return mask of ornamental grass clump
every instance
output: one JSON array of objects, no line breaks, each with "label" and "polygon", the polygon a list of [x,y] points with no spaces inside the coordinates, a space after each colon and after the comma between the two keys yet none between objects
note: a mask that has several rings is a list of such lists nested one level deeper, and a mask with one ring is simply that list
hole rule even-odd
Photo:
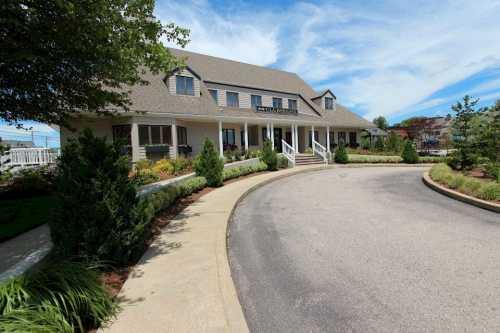
[{"label": "ornamental grass clump", "polygon": [[219,155],[215,149],[214,144],[211,140],[207,138],[204,143],[203,148],[200,154],[197,158],[194,165],[196,174],[199,176],[205,177],[207,181],[207,185],[211,187],[217,187],[222,185],[223,181],[223,174],[224,164],[223,159],[219,157]]},{"label": "ornamental grass clump", "polygon": [[493,200],[500,201],[500,184],[491,182],[486,184],[485,184],[479,189],[478,193],[478,197],[485,200]]},{"label": "ornamental grass clump", "polygon": [[20,277],[14,278],[0,285],[0,332],[45,332],[49,333],[64,332],[86,332],[90,329],[98,327],[113,316],[117,312],[118,307],[103,285],[96,266],[72,262],[46,263],[40,270],[26,273]]}]

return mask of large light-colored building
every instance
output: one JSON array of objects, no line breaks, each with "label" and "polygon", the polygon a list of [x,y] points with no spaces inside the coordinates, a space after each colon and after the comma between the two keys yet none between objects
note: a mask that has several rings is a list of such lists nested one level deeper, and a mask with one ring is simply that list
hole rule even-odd
[{"label": "large light-colored building", "polygon": [[[186,68],[169,73],[155,75],[148,73],[144,78],[151,84],[131,87],[131,109],[114,117],[83,116],[72,120],[70,124],[78,130],[88,127],[100,136],[106,136],[110,139],[124,139],[129,144],[132,161],[148,158],[175,157],[179,154],[195,155],[200,152],[204,138],[210,138],[215,142],[221,154],[227,149],[255,150],[261,148],[266,137],[272,141],[276,150],[290,149],[297,154],[314,145],[331,151],[340,141],[355,147],[360,141],[361,129],[375,127],[371,123],[351,112],[339,103],[331,90],[316,92],[296,74],[176,49],[170,49],[175,56],[185,58]],[[61,133],[62,144],[75,133],[62,128]]]}]

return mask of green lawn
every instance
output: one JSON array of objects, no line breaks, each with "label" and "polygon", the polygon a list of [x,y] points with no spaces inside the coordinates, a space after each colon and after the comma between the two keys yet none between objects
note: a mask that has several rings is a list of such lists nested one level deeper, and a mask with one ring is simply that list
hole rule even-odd
[{"label": "green lawn", "polygon": [[48,222],[53,212],[56,205],[56,198],[49,196],[40,196],[42,197],[24,198],[20,199],[4,200],[0,200],[0,241],[2,241],[15,236],[21,233]]}]

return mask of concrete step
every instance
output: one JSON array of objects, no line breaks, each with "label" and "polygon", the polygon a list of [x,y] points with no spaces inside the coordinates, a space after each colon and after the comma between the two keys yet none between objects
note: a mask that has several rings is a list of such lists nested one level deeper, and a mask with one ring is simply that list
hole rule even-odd
[{"label": "concrete step", "polygon": [[320,164],[324,164],[324,161],[320,160],[316,160],[314,161],[310,161],[306,162],[302,161],[296,161],[295,165],[305,165]]}]

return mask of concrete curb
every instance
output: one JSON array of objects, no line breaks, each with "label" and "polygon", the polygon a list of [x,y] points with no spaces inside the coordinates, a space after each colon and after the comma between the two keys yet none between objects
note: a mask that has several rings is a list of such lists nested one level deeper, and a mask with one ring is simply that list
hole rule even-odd
[{"label": "concrete curb", "polygon": [[449,197],[481,208],[500,213],[500,205],[495,203],[476,198],[469,196],[457,191],[447,188],[433,181],[430,177],[428,172],[424,172],[422,179],[424,183],[430,188],[440,193]]}]

